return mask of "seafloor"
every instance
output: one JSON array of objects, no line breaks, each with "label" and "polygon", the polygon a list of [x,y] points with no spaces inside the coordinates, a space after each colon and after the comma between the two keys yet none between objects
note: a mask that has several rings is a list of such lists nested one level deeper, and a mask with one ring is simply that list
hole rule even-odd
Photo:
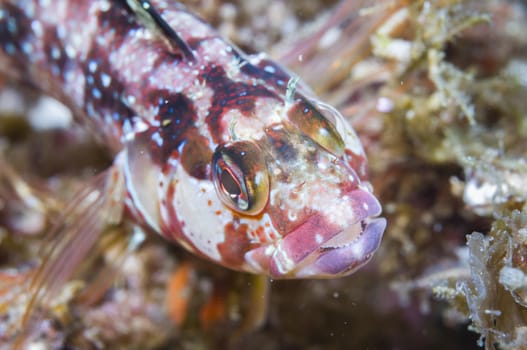
[{"label": "seafloor", "polygon": [[[322,98],[337,107],[347,117],[361,137],[370,161],[370,177],[389,223],[382,245],[370,265],[350,277],[332,280],[272,281],[227,270],[193,257],[153,234],[124,260],[114,259],[135,227],[130,222],[108,229],[95,255],[57,297],[37,309],[37,321],[24,336],[25,345],[32,349],[471,349],[527,349],[527,6],[524,1],[475,0],[393,1],[254,1],[188,0],[187,5],[199,13],[236,44],[249,52],[265,51],[305,79]],[[47,101],[36,93],[0,80],[0,349],[11,349],[24,304],[24,283],[48,237],[44,234],[60,216],[73,192],[111,163],[107,151],[79,126],[43,130],[30,116]],[[91,276],[100,271],[112,271],[113,283],[102,289]],[[261,313],[267,302],[267,314]]]}]

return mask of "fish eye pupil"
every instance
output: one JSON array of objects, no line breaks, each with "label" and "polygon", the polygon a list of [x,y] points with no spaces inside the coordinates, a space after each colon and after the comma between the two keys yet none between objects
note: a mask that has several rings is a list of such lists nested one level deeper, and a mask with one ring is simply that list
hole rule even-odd
[{"label": "fish eye pupil", "polygon": [[212,158],[212,181],[220,200],[231,209],[239,213],[247,215],[255,215],[261,212],[267,203],[269,194],[269,180],[265,160],[259,147],[252,141],[238,141],[231,143],[220,144],[215,151]]},{"label": "fish eye pupil", "polygon": [[220,179],[222,188],[225,193],[229,195],[232,199],[236,199],[239,195],[240,197],[241,191],[240,186],[238,182],[234,177],[227,169],[223,169],[220,175]]}]

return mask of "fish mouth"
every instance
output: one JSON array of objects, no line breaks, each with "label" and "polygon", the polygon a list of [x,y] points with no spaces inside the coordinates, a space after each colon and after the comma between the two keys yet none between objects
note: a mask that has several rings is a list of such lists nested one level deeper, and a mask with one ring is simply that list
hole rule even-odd
[{"label": "fish mouth", "polygon": [[386,219],[380,217],[381,207],[378,201],[368,190],[356,189],[346,195],[344,200],[348,200],[353,212],[351,223],[343,227],[336,226],[321,214],[315,214],[299,226],[291,231],[279,241],[271,245],[250,252],[245,256],[250,265],[258,264],[261,268],[265,265],[267,272],[274,278],[280,279],[297,278],[333,278],[349,275],[367,263],[380,245],[386,225]]},{"label": "fish mouth", "polygon": [[372,258],[374,253],[380,245],[386,225],[386,219],[382,218],[367,218],[335,235],[335,236],[320,246],[320,248],[312,253],[300,263],[298,267],[293,272],[296,278],[331,278],[349,275],[367,263]]}]

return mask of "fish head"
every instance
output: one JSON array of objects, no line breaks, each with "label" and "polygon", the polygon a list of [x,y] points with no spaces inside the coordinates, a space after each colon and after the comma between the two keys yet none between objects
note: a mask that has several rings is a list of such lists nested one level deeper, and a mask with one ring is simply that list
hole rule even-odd
[{"label": "fish head", "polygon": [[[349,275],[369,261],[380,244],[386,224],[385,218],[380,218],[381,206],[373,194],[368,178],[366,157],[359,138],[337,110],[298,92],[282,98],[272,97],[268,94],[251,100],[251,113],[245,113],[243,108],[234,108],[224,111],[214,129],[215,137],[189,134],[185,141],[162,166],[148,164],[152,137],[146,137],[146,142],[138,142],[138,136],[127,148],[126,174],[128,191],[137,215],[168,239],[176,241],[188,250],[232,269],[268,275],[277,279],[300,278],[328,278]],[[239,106],[234,102],[227,101],[225,105]]]},{"label": "fish head", "polygon": [[246,120],[243,127],[240,121],[233,120],[231,139],[217,146],[212,157],[212,181],[220,201],[232,212],[232,220],[225,226],[224,235],[243,237],[243,245],[231,243],[226,251],[237,256],[244,270],[267,274],[275,278],[327,278],[348,275],[369,261],[380,244],[386,224],[385,219],[379,218],[381,206],[373,194],[367,178],[367,161],[359,139],[351,127],[335,109],[325,104],[300,96],[293,101],[286,101],[251,122]]}]

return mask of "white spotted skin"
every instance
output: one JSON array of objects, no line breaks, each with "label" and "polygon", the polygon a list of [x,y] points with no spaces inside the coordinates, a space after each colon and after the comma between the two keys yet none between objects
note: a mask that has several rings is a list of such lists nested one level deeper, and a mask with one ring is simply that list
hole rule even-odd
[{"label": "white spotted skin", "polygon": [[[177,182],[174,200],[171,204],[175,209],[179,217],[184,218],[182,222],[183,228],[185,235],[199,251],[214,261],[220,261],[221,257],[216,246],[225,240],[223,228],[232,218],[224,209],[222,203],[216,201],[217,196],[213,184],[207,181],[199,181],[190,177],[181,167],[176,170],[175,177],[178,181]],[[165,217],[165,221],[171,218]]]}]

